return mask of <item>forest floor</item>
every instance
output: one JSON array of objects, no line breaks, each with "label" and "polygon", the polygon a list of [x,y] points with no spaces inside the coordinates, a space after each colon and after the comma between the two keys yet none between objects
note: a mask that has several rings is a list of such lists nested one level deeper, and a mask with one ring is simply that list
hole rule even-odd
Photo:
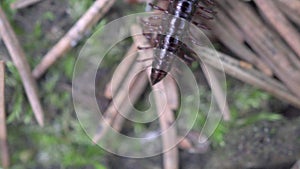
[{"label": "forest floor", "polygon": [[[16,69],[12,65],[8,65],[6,99],[8,122],[8,138],[11,157],[11,168],[60,168],[135,169],[156,169],[162,168],[162,155],[143,159],[132,159],[115,156],[94,145],[82,129],[77,119],[73,106],[71,92],[73,67],[85,39],[55,64],[38,82],[42,102],[47,113],[45,114],[46,124],[44,128],[39,128],[36,124],[26,98]],[[300,157],[300,120],[299,116],[300,110],[278,100],[264,92],[241,82],[227,76],[227,95],[232,117],[231,122],[222,122],[219,127],[208,152],[201,154],[194,154],[180,149],[180,169],[196,169],[200,168],[215,169],[237,168],[278,169],[289,169]],[[45,0],[32,6],[16,11],[9,10],[8,1],[2,4],[25,51],[32,69],[46,53],[71,27],[93,1],[64,0],[60,1],[54,0]],[[140,12],[144,9],[145,5],[131,5],[118,1],[104,18],[106,23],[125,15]],[[0,42],[0,55],[10,64],[10,58],[2,41]],[[100,95],[100,107],[107,107],[109,101]],[[213,42],[221,51],[228,52],[228,50],[217,42]],[[107,70],[103,70],[103,72],[99,72],[99,79],[105,78]]]}]

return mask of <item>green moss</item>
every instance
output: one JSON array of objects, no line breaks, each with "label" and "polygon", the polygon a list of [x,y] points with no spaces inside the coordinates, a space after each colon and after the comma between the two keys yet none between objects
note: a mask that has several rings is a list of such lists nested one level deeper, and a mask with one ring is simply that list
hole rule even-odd
[{"label": "green moss", "polygon": [[12,20],[12,18],[14,15],[16,11],[11,9],[10,7],[11,3],[15,2],[17,0],[2,0],[4,1],[0,1],[0,4],[6,14],[7,18],[10,20]]},{"label": "green moss", "polygon": [[77,1],[79,0],[69,0],[70,10],[70,14],[74,20],[76,20],[85,13],[88,8],[92,5],[93,1],[94,0]]},{"label": "green moss", "polygon": [[53,21],[55,18],[55,16],[52,12],[48,11],[43,14],[43,18],[44,20]]},{"label": "green moss", "polygon": [[6,62],[7,73],[5,81],[7,86],[12,92],[11,96],[9,101],[14,104],[9,104],[7,108],[7,112],[9,112],[7,119],[8,124],[12,123],[16,121],[21,121],[26,124],[30,123],[31,121],[32,111],[29,105],[28,106],[27,98],[25,94],[20,76],[16,68],[12,62]]}]

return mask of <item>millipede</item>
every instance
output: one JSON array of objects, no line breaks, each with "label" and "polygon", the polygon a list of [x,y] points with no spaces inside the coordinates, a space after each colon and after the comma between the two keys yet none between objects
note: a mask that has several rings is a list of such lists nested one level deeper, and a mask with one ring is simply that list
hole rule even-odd
[{"label": "millipede", "polygon": [[[196,60],[195,55],[189,47],[181,41],[184,38],[189,38],[192,43],[197,43],[189,33],[189,23],[191,23],[202,29],[210,30],[210,28],[201,20],[211,20],[216,12],[212,9],[215,4],[213,0],[160,0],[163,1],[168,1],[169,3],[167,9],[161,7],[152,3],[148,3],[153,9],[161,11],[167,16],[163,18],[161,18],[154,16],[149,18],[147,22],[143,20],[143,24],[149,27],[149,30],[157,30],[156,37],[152,32],[148,33],[144,32],[143,35],[147,38],[150,43],[150,47],[138,47],[139,50],[144,50],[153,48],[157,48],[154,53],[151,72],[150,80],[152,85],[154,85],[162,80],[168,73],[171,69],[175,58],[174,55],[178,56],[182,60],[188,64],[192,63]],[[161,19],[161,23],[159,25],[151,24],[154,20],[159,20],[157,19]]]}]

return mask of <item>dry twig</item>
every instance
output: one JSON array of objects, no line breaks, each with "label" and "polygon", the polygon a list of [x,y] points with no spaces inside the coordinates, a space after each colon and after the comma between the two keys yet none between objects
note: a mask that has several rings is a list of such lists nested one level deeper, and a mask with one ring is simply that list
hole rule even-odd
[{"label": "dry twig", "polygon": [[[165,109],[161,103],[165,102],[162,99],[161,94],[160,96],[157,92],[155,93],[154,94],[155,101],[156,103],[158,116],[162,111],[162,115],[159,118],[160,124],[160,128],[163,132],[162,137],[163,149],[164,155],[163,153],[164,161],[164,169],[178,169],[178,163],[179,165],[178,156],[178,150],[176,146],[177,135],[176,126],[174,126],[175,117],[170,107],[167,107]],[[155,90],[159,89],[160,91],[165,93],[165,89],[163,83],[159,83],[152,87]],[[150,75],[151,71],[147,73]]]},{"label": "dry twig", "polygon": [[294,15],[299,17],[300,15],[300,1],[298,0],[275,0],[281,3],[286,5],[290,10],[290,12],[294,14]]},{"label": "dry twig", "polygon": [[5,112],[5,69],[4,62],[2,61],[0,61],[0,143],[1,151],[2,165],[4,169],[7,169],[9,166],[9,155],[7,141],[6,121]]},{"label": "dry twig", "polygon": [[77,44],[79,40],[81,40],[82,36],[94,25],[98,22],[101,17],[108,11],[113,4],[114,4],[115,0],[98,0],[94,2],[94,3],[88,10],[77,22],[60,41],[46,54],[41,62],[37,65],[33,71],[33,75],[35,78],[39,78],[51,65],[55,63],[57,59],[61,57],[68,51]]},{"label": "dry twig", "polygon": [[21,9],[27,7],[43,0],[19,0],[15,2],[10,5],[11,9],[17,10],[15,9]]},{"label": "dry twig", "polygon": [[[222,53],[213,51],[210,49],[202,49],[201,51],[201,55],[202,59],[204,62],[221,71],[224,69],[225,73],[226,73],[240,80],[245,82],[262,89],[270,93],[276,97],[293,105],[299,108],[300,108],[300,100],[292,94],[290,92],[283,84],[274,79],[269,77],[254,69],[248,69],[241,67],[239,61],[238,61],[227,55]],[[217,66],[220,62],[221,59],[223,67]]]},{"label": "dry twig", "polygon": [[285,40],[295,52],[298,56],[300,59],[300,36],[298,32],[293,26],[285,17],[276,6],[275,2],[271,1],[261,0],[255,0],[255,2],[262,12],[273,26]]},{"label": "dry twig", "polygon": [[288,7],[290,6],[288,6],[280,0],[276,0],[278,1],[274,1],[277,5],[278,7],[289,19],[300,27],[300,12],[298,12],[298,14],[291,9]]},{"label": "dry twig", "polygon": [[[177,136],[176,127],[173,125],[175,120],[174,114],[168,104],[167,104],[165,108],[161,103],[164,103],[163,98],[156,92],[155,91],[154,96],[157,108],[157,112],[159,117],[160,127],[163,132],[162,135],[163,148],[164,154],[163,153],[164,161],[164,169],[177,169],[179,164],[178,157],[178,151],[177,147],[172,147],[170,146],[176,145]],[[134,42],[135,42],[137,46],[144,46],[144,44],[148,42],[147,41],[144,36],[132,36],[134,37]],[[134,25],[131,30],[132,34],[133,35],[142,35],[142,31],[140,27],[136,25]],[[166,93],[163,83],[159,83],[154,86],[153,85],[153,90],[159,90],[161,94],[162,93]],[[146,50],[141,54],[145,57],[148,58],[153,56],[153,54],[151,50]],[[149,68],[148,71],[148,76],[150,77],[151,72]]]},{"label": "dry twig", "polygon": [[165,79],[165,86],[169,86],[166,88],[164,89],[166,89],[166,93],[167,101],[169,106],[172,110],[176,110],[178,109],[180,105],[179,100],[179,95],[177,87],[175,80],[171,77],[167,75]]},{"label": "dry twig", "polygon": [[300,169],[300,160],[298,160],[291,169]]},{"label": "dry twig", "polygon": [[[226,46],[241,58],[250,63],[254,65],[264,73],[269,76],[273,74],[270,68],[259,58],[249,49],[244,45],[244,39],[240,31],[229,18],[221,9],[219,9],[216,21],[213,27],[213,31],[223,44]],[[225,25],[230,25],[228,26]]]},{"label": "dry twig", "polygon": [[[130,100],[132,104],[136,103],[138,99],[141,95],[145,89],[148,82],[148,78],[145,73],[142,73],[138,75],[130,89],[129,94],[130,98],[131,98]],[[127,117],[129,114],[131,109],[132,109],[131,105],[127,103],[129,102],[125,102],[125,104],[123,103],[121,108],[123,113],[121,114],[123,115],[118,114],[115,118],[112,126],[113,126],[114,129],[118,131],[121,131],[125,118],[123,117]]]},{"label": "dry twig", "polygon": [[33,111],[36,119],[40,126],[43,126],[44,122],[43,121],[43,116],[44,112],[40,103],[40,102],[37,89],[37,85],[33,77],[32,76],[29,65],[26,60],[26,57],[24,52],[20,45],[18,40],[6,17],[6,16],[1,7],[0,8],[0,33],[7,48],[18,71],[21,77],[25,90]]},{"label": "dry twig", "polygon": [[[147,82],[147,80],[143,78],[139,78],[135,79],[135,83],[130,87],[130,91],[128,91],[131,82],[137,74],[142,68],[142,64],[138,63],[132,65],[128,64],[124,64],[129,67],[125,69],[129,70],[126,77],[122,83],[120,83],[120,86],[115,87],[119,89],[118,92],[113,95],[113,101],[105,112],[103,116],[104,120],[100,122],[101,130],[95,134],[93,138],[93,142],[96,143],[105,135],[108,130],[110,126],[117,126],[117,128],[121,129],[122,124],[122,120],[118,120],[118,122],[113,125],[115,119],[117,118],[121,118],[123,117],[119,117],[117,108],[122,110],[122,113],[127,114],[128,114],[131,109],[131,105],[126,101],[128,99],[128,95],[130,95],[131,101],[133,103],[136,101],[143,91],[146,86]],[[134,84],[138,81],[139,85]],[[141,79],[143,80],[141,84]],[[128,68],[131,67],[131,69]]]},{"label": "dry twig", "polygon": [[[219,0],[218,2],[234,20],[245,34],[246,38],[246,42],[259,54],[264,61],[272,70],[277,77],[282,80],[289,90],[293,92],[296,96],[300,97],[300,82],[298,66],[295,66],[295,62],[291,62],[287,56],[292,57],[296,57],[287,47],[275,33],[267,28],[258,17],[251,7],[245,3],[240,1],[225,1]],[[236,14],[239,13],[239,15]]]},{"label": "dry twig", "polygon": [[121,63],[114,74],[113,80],[108,83],[106,87],[105,94],[104,94],[106,98],[111,99],[117,92],[119,88],[123,82],[126,77],[126,76],[130,69],[136,59],[136,55],[134,56],[133,56],[137,51],[137,45],[136,47],[134,43],[130,48],[126,54],[123,58],[127,58],[127,57],[129,58],[125,60],[126,63]]},{"label": "dry twig", "polygon": [[212,91],[213,96],[214,96],[217,103],[225,121],[229,121],[231,117],[230,114],[230,112],[228,104],[226,100],[226,94],[222,89],[222,87],[217,77],[214,69],[210,66],[203,63],[201,63],[201,67],[207,80]]},{"label": "dry twig", "polygon": [[202,133],[195,131],[192,130],[188,132],[184,137],[180,136],[178,138],[180,141],[178,145],[178,147],[191,153],[206,153],[210,148],[210,143],[206,137],[200,134]]}]

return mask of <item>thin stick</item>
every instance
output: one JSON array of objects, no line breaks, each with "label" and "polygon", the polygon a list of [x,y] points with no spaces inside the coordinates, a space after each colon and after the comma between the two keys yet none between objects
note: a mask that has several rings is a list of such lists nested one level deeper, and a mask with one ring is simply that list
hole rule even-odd
[{"label": "thin stick", "polygon": [[[225,73],[226,73],[240,80],[262,89],[268,92],[276,97],[293,105],[299,108],[300,108],[300,102],[299,98],[298,98],[292,94],[290,92],[283,84],[274,79],[269,77],[254,69],[246,69],[240,66],[238,61],[227,55],[219,52],[216,52],[210,49],[203,48],[201,51],[201,55],[202,59],[204,62],[221,71],[224,69]],[[217,66],[221,63],[224,67]]]},{"label": "thin stick", "polygon": [[[274,32],[270,30],[259,20],[257,15],[250,6],[242,2],[238,1],[222,1],[218,1],[218,2],[228,13],[245,33],[247,42],[262,58],[267,65],[273,70],[274,74],[278,76],[292,92],[300,98],[300,89],[299,70],[297,70],[292,62],[285,56],[292,56],[293,54],[282,41]],[[239,15],[235,15],[238,11]]]},{"label": "thin stick", "polygon": [[[164,103],[163,98],[161,95],[156,92],[154,94],[155,101],[157,108],[157,112],[159,117],[160,127],[163,132],[162,137],[164,155],[163,153],[164,162],[163,160],[164,165],[163,169],[178,169],[178,163],[179,165],[178,156],[178,149],[176,146],[174,147],[170,147],[176,145],[177,136],[176,127],[173,125],[175,120],[174,114],[168,104],[164,107],[165,106],[160,103]],[[137,46],[143,46],[148,41],[142,36],[133,36],[134,42],[135,42]],[[131,29],[132,35],[142,35],[142,31],[140,27],[136,25],[132,25],[132,31]],[[163,83],[159,83],[154,86],[153,85],[153,90],[160,91],[160,93],[166,93]],[[149,57],[153,56],[153,52],[150,50],[145,50],[142,54],[145,58],[149,58]],[[148,69],[148,77],[150,77],[151,71],[152,70]]]},{"label": "thin stick", "polygon": [[6,16],[1,7],[0,8],[0,33],[7,48],[18,71],[20,75],[28,98],[35,116],[39,125],[43,126],[44,122],[43,121],[43,116],[44,112],[40,103],[40,102],[37,89],[37,85],[33,77],[32,76],[29,65],[26,60],[26,57],[24,52],[20,45],[18,40],[6,17]]},{"label": "thin stick", "polygon": [[[137,74],[140,69],[141,71],[141,69],[143,65],[139,63],[133,65],[120,87],[116,86],[119,88],[118,92],[114,95],[113,99],[113,103],[111,103],[105,112],[103,121],[100,122],[101,127],[101,130],[96,133],[95,134],[93,138],[93,142],[96,143],[100,140],[101,140],[103,136],[105,136],[106,133],[111,125],[113,125],[114,120],[118,117],[118,110],[115,108],[119,108],[122,109],[123,113],[127,114],[129,110],[130,112],[130,106],[132,105],[124,105],[124,101],[125,103],[129,103],[124,100],[128,99],[128,97],[129,91],[128,91],[130,83],[132,80]],[[142,89],[142,84],[139,89],[132,89],[130,94],[134,93],[135,96],[132,98],[136,101],[138,97],[141,93]],[[148,81],[143,81],[146,82]]]},{"label": "thin stick", "polygon": [[7,141],[7,137],[5,112],[5,69],[4,62],[2,61],[0,61],[0,144],[1,150],[2,164],[3,168],[7,169],[9,166],[9,155]]},{"label": "thin stick", "polygon": [[281,11],[292,21],[298,25],[299,28],[300,26],[300,14],[298,15],[294,14],[296,13],[292,11],[293,10],[289,8],[286,4],[282,3],[282,1],[281,0],[278,0],[274,2],[277,3],[278,9],[279,7]]},{"label": "thin stick", "polygon": [[272,25],[279,33],[283,38],[295,52],[298,56],[300,59],[300,36],[298,32],[293,26],[285,17],[280,11],[275,4],[276,3],[272,1],[260,0],[256,0],[254,1],[268,20]]},{"label": "thin stick", "polygon": [[[145,73],[141,73],[136,79],[131,87],[129,95],[130,95],[130,100],[132,103],[136,103],[138,99],[142,94],[145,89],[148,82],[148,78],[146,74]],[[118,131],[121,131],[122,127],[124,123],[125,119],[124,117],[126,117],[129,115],[131,108],[132,110],[132,105],[127,102],[125,102],[125,104],[123,103],[121,108],[122,110],[122,115],[118,114],[115,118],[115,119],[113,123],[113,128]],[[138,62],[137,64],[139,64]]]},{"label": "thin stick", "polygon": [[46,54],[41,62],[37,65],[33,71],[33,76],[36,78],[42,77],[40,76],[45,73],[46,70],[68,51],[77,44],[79,40],[83,37],[84,33],[99,21],[99,20],[110,8],[113,4],[114,4],[115,0],[98,0],[94,2],[94,3],[88,10],[77,22],[61,40]]},{"label": "thin stick", "polygon": [[[178,145],[179,147],[180,148],[191,153],[200,153],[202,154],[207,152],[210,148],[210,143],[208,139],[200,133],[196,131],[191,130],[184,136],[178,136],[178,140],[180,141]],[[205,139],[207,141],[203,142],[201,141]]]},{"label": "thin stick", "polygon": [[[162,114],[159,118],[160,125],[160,129],[164,132],[162,135],[163,148],[164,154],[163,153],[164,161],[164,169],[178,169],[178,163],[179,165],[178,156],[178,150],[176,146],[173,145],[176,145],[177,135],[176,127],[174,124],[175,118],[173,113],[169,106],[168,105],[165,109],[164,107],[161,103],[165,102],[162,99],[161,95],[156,92],[155,91],[154,96],[157,108],[157,112],[159,116],[162,113]],[[166,92],[163,83],[159,83],[154,86],[153,85],[153,90],[160,90],[160,92]],[[150,71],[148,74],[150,75]]]},{"label": "thin stick", "polygon": [[229,121],[231,118],[230,112],[228,104],[226,100],[226,94],[222,89],[222,87],[217,77],[216,78],[216,73],[214,69],[211,66],[201,63],[201,67],[208,82],[211,88],[213,95],[214,96],[217,103],[225,121]]},{"label": "thin stick", "polygon": [[111,99],[117,92],[119,88],[123,82],[126,77],[127,73],[128,73],[131,66],[136,59],[136,56],[132,56],[137,52],[137,46],[136,46],[133,44],[127,52],[125,56],[122,58],[126,58],[129,57],[126,61],[126,63],[124,63],[120,64],[120,65],[114,74],[115,75],[114,79],[107,84],[106,89],[104,94],[106,98]]},{"label": "thin stick", "polygon": [[[262,70],[265,74],[270,76],[273,74],[270,68],[258,57],[249,49],[243,44],[244,40],[239,37],[240,31],[238,31],[238,28],[232,29],[231,27],[235,27],[232,21],[228,19],[228,18],[224,12],[220,9],[218,11],[218,17],[213,27],[213,31],[224,45],[228,47],[230,49],[241,58],[256,66],[258,69]],[[233,25],[229,28],[223,26],[223,23],[226,21],[227,24],[231,25]],[[239,34],[236,37],[235,34]],[[237,30],[235,31],[233,33],[233,30]],[[224,20],[224,18],[227,18],[227,19]]]},{"label": "thin stick", "polygon": [[298,160],[293,166],[291,169],[300,169],[300,160]]},{"label": "thin stick", "polygon": [[21,9],[34,4],[43,0],[19,0],[15,2],[10,5],[10,8],[14,10],[19,9]]},{"label": "thin stick", "polygon": [[291,13],[295,14],[294,15],[299,17],[300,15],[300,1],[298,0],[276,0],[279,2],[286,5],[287,6],[291,9]]},{"label": "thin stick", "polygon": [[171,76],[167,75],[165,79],[165,86],[168,86],[168,88],[166,88],[166,94],[168,95],[166,95],[169,107],[173,110],[177,110],[178,109],[180,104],[179,101],[179,95],[177,87],[176,82]]},{"label": "thin stick", "polygon": [[[212,21],[213,28],[215,25],[215,24],[222,25],[222,28],[226,29],[234,39],[240,43],[243,43],[245,39],[244,40],[244,36],[242,32],[238,27],[222,9],[218,8],[216,8],[217,14],[215,19],[213,23]],[[219,36],[218,34],[217,36]]]}]

